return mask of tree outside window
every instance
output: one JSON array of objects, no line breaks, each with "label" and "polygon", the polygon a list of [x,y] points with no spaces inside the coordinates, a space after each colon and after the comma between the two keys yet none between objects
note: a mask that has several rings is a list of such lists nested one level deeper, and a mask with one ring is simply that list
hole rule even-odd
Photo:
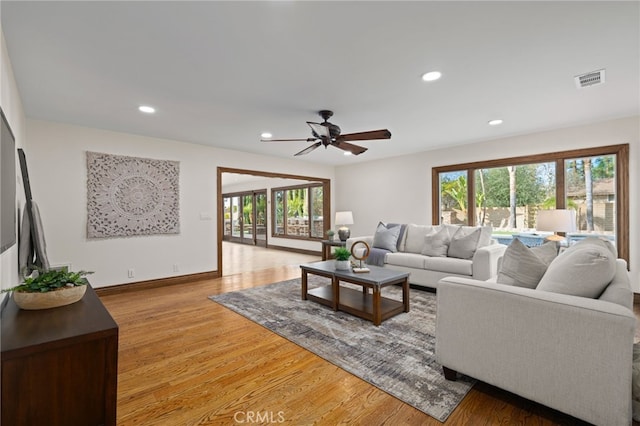
[{"label": "tree outside window", "polygon": [[617,242],[619,257],[629,260],[628,221],[628,144],[612,146],[487,161],[433,168],[433,223],[492,225],[495,234],[510,234],[536,231],[537,212],[542,209],[572,209],[576,211],[577,231],[568,236],[569,243],[588,236],[599,236]]}]

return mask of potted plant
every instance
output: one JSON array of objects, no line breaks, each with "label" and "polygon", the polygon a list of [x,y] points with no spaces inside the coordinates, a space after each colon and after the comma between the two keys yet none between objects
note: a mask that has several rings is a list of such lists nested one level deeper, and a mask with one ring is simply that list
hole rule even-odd
[{"label": "potted plant", "polygon": [[331,230],[327,230],[326,233],[327,236],[329,241],[333,241],[335,233],[334,231],[330,229]]},{"label": "potted plant", "polygon": [[350,270],[350,261],[349,261],[351,254],[350,250],[343,247],[339,247],[334,250],[335,264],[335,268],[338,270]]},{"label": "potted plant", "polygon": [[84,295],[88,282],[85,276],[92,273],[87,271],[70,272],[65,268],[53,269],[46,271],[36,271],[33,276],[25,278],[23,283],[15,287],[3,290],[1,292],[13,292],[13,298],[15,303],[21,308],[27,310],[45,309],[67,305],[79,301]]}]

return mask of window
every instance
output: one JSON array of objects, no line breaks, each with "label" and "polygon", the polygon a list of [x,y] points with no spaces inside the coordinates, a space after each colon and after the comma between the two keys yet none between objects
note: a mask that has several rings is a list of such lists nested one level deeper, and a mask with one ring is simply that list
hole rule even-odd
[{"label": "window", "polygon": [[537,211],[541,209],[572,209],[576,211],[577,231],[566,236],[570,242],[592,235],[608,238],[617,245],[619,256],[629,261],[628,144],[510,158],[432,168],[433,192],[433,223],[492,225],[496,234],[511,234],[526,231],[535,231]]},{"label": "window", "polygon": [[324,231],[323,214],[325,208],[324,191],[323,185],[319,183],[272,189],[272,206],[273,228],[272,236],[277,237],[282,237],[310,239],[322,239]]}]

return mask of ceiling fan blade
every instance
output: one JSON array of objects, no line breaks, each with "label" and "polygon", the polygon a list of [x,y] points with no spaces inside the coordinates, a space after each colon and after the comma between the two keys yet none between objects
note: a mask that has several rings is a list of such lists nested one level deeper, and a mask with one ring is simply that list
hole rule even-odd
[{"label": "ceiling fan blade", "polygon": [[319,123],[310,122],[306,122],[316,134],[321,137],[325,137],[329,138],[330,136],[330,132],[328,127],[323,125]]},{"label": "ceiling fan blade", "polygon": [[358,155],[364,153],[368,148],[363,147],[345,142],[341,140],[337,140],[335,141],[330,144],[340,149],[351,152],[354,155]]},{"label": "ceiling fan blade", "polygon": [[323,144],[319,141],[314,144],[295,154],[294,155],[294,156],[298,156],[306,154],[314,150]]},{"label": "ceiling fan blade", "polygon": [[311,142],[316,140],[316,138],[301,138],[299,139],[261,139],[262,142],[273,142],[292,141],[304,141]]},{"label": "ceiling fan blade", "polygon": [[386,129],[379,130],[369,131],[355,133],[343,134],[337,137],[338,140],[346,141],[363,140],[391,139],[391,135],[390,131]]}]

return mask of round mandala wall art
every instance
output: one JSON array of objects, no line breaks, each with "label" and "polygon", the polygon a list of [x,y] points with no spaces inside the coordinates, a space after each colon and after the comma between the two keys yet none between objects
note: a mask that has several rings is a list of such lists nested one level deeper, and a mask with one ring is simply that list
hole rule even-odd
[{"label": "round mandala wall art", "polygon": [[91,152],[87,152],[87,162],[88,178],[87,182],[88,238],[122,237],[140,235],[167,234],[179,234],[179,162],[175,161],[148,159]]}]

